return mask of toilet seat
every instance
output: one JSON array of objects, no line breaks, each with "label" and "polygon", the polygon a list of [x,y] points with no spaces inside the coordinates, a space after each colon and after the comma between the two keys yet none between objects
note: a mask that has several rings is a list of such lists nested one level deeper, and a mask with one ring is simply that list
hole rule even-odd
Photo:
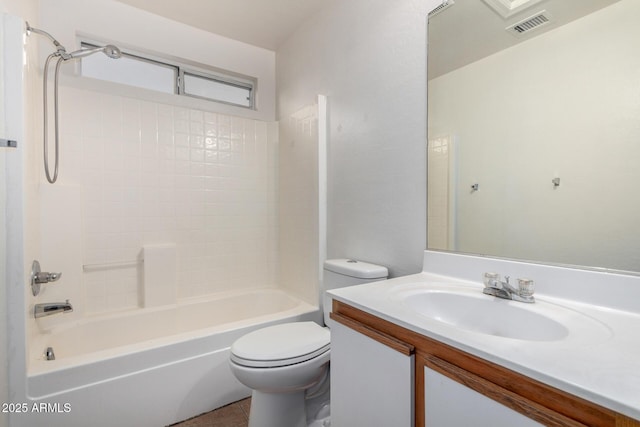
[{"label": "toilet seat", "polygon": [[242,366],[260,368],[270,368],[286,366],[301,363],[317,357],[329,351],[330,347],[330,333],[328,329],[320,326],[314,322],[297,322],[276,325],[264,328],[250,333],[237,340],[231,348],[231,361]]}]

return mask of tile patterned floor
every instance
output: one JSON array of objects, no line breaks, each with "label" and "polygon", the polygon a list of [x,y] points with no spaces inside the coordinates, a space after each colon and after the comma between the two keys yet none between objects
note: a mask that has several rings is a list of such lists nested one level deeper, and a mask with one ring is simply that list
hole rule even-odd
[{"label": "tile patterned floor", "polygon": [[243,400],[233,403],[218,409],[170,426],[172,427],[248,427],[248,421],[251,397]]}]

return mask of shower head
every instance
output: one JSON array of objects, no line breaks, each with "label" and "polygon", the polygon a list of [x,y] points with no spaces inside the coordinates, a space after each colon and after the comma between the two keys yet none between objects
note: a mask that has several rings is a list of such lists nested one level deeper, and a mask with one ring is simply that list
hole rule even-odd
[{"label": "shower head", "polygon": [[69,53],[70,59],[76,58],[80,58],[88,56],[98,52],[102,52],[109,57],[114,59],[118,59],[122,56],[121,52],[119,48],[113,45],[107,45],[105,46],[86,49],[82,49]]},{"label": "shower head", "polygon": [[113,45],[106,45],[103,50],[104,54],[113,59],[117,59],[121,58],[122,54],[119,48]]}]

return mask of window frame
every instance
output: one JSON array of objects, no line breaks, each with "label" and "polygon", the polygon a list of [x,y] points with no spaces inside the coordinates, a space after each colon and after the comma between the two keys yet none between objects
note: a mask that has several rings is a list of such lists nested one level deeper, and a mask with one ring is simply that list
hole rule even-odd
[{"label": "window frame", "polygon": [[[218,103],[257,111],[256,104],[257,78],[246,76],[236,73],[202,65],[193,66],[188,64],[186,60],[183,62],[153,55],[146,55],[137,51],[126,49],[121,49],[122,56],[127,58],[152,64],[160,67],[169,68],[175,70],[174,77],[174,81],[173,94],[182,96],[186,96]],[[199,95],[185,92],[185,75],[192,76],[236,88],[244,89],[248,91],[249,95],[247,99],[249,105],[241,104],[229,101]],[[92,40],[83,40],[80,41],[81,48],[94,48],[104,46],[105,43],[96,42]]]},{"label": "window frame", "polygon": [[[231,78],[232,77],[203,72],[184,67],[179,69],[178,86],[179,94],[182,95],[200,99],[211,100],[221,103],[246,108],[255,109],[255,83],[250,83]],[[185,75],[191,76],[211,81],[211,82],[220,83],[232,87],[248,90],[249,94],[248,101],[249,105],[244,105],[222,100],[215,99],[186,92],[185,85]]]}]

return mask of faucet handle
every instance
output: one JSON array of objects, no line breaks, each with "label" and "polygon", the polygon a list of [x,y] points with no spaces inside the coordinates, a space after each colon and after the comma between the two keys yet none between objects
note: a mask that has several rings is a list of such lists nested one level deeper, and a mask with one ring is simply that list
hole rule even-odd
[{"label": "faucet handle", "polygon": [[498,273],[492,272],[485,272],[484,274],[484,278],[483,282],[485,287],[489,287],[494,288],[496,287],[500,280],[500,276]]},{"label": "faucet handle", "polygon": [[33,296],[37,296],[39,294],[41,285],[59,280],[62,274],[63,273],[43,272],[41,270],[40,263],[35,259],[32,264],[31,279],[31,287]]},{"label": "faucet handle", "polygon": [[534,281],[530,279],[525,279],[527,278],[521,279],[519,277],[518,282],[518,294],[523,297],[529,297],[533,295],[535,290]]},{"label": "faucet handle", "polygon": [[37,272],[35,275],[35,282],[39,284],[44,284],[56,281],[61,277],[62,273],[44,272]]}]

